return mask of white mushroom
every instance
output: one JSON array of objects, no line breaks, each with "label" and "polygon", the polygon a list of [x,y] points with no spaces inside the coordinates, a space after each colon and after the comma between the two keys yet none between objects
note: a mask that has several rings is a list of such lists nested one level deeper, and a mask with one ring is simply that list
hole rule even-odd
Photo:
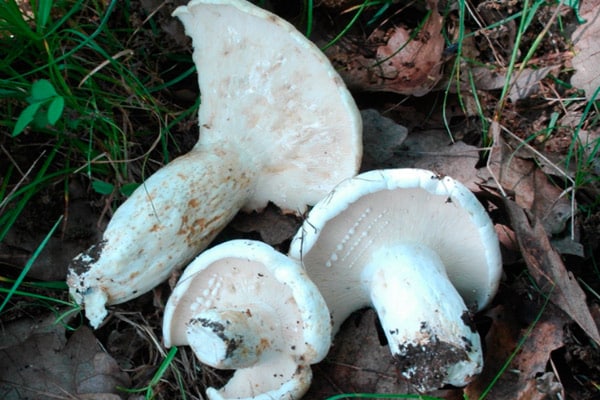
[{"label": "white mushroom", "polygon": [[480,339],[471,322],[470,311],[480,310],[490,302],[497,289],[501,272],[501,256],[494,226],[484,208],[467,188],[449,177],[442,178],[429,171],[415,169],[372,170],[343,182],[313,208],[292,242],[289,255],[301,261],[325,298],[332,315],[335,333],[350,313],[363,307],[372,306],[377,312],[391,351],[404,375],[419,389],[425,391],[448,384],[464,386],[472,376],[480,372],[483,364]]},{"label": "white mushroom", "polygon": [[263,243],[246,240],[235,240],[215,246],[199,255],[185,270],[166,305],[163,326],[164,342],[166,346],[190,345],[201,362],[216,368],[238,370],[222,389],[209,388],[206,393],[210,399],[231,399],[286,400],[299,399],[309,387],[312,376],[310,364],[323,360],[331,345],[331,322],[325,301],[298,262],[289,258]]},{"label": "white mushroom", "polygon": [[150,290],[204,249],[239,210],[259,210],[271,201],[289,212],[303,212],[308,204],[314,204],[343,179],[354,175],[358,169],[361,153],[361,120],[354,101],[338,75],[320,50],[286,22],[274,15],[242,0],[194,0],[184,7],[177,8],[174,13],[183,23],[194,44],[193,58],[197,65],[202,102],[199,112],[200,140],[191,152],[173,161],[150,177],[113,215],[101,242],[75,258],[69,269],[68,283],[74,299],[85,306],[87,317],[96,328],[107,315],[105,305],[122,303]]}]

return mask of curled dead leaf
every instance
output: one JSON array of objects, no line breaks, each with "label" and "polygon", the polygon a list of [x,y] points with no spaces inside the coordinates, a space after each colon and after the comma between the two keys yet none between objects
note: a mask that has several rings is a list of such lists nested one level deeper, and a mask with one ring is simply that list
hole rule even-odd
[{"label": "curled dead leaf", "polygon": [[[442,26],[443,18],[437,11],[437,1],[430,1],[428,5],[429,10],[422,25],[412,30],[399,26],[395,26],[384,31],[377,29],[368,37],[366,43],[350,45],[346,43],[331,47],[325,52],[336,67],[349,88],[357,90],[374,91],[384,91],[416,96],[422,96],[431,91],[441,78],[442,74],[443,54],[445,43],[442,33]],[[373,49],[373,52],[365,52],[364,48]]]},{"label": "curled dead leaf", "polygon": [[581,327],[591,339],[600,345],[600,333],[587,305],[585,294],[577,282],[572,273],[567,270],[559,254],[552,246],[542,224],[538,219],[527,213],[513,201],[505,199],[504,204],[507,210],[521,250],[529,271],[539,288],[551,296],[551,301],[559,307]]}]

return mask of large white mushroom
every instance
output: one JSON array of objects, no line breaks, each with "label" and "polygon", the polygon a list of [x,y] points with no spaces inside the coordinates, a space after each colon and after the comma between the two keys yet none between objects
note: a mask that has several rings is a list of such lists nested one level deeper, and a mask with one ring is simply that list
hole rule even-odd
[{"label": "large white mushroom", "polygon": [[163,323],[164,344],[168,347],[175,345],[189,345],[201,362],[216,368],[237,370],[222,389],[209,388],[206,393],[210,400],[225,399],[286,400],[299,399],[308,389],[312,376],[310,365],[324,358],[331,344],[331,322],[325,301],[308,277],[300,264],[263,243],[246,240],[234,240],[216,246],[202,253],[186,268],[167,303]]},{"label": "large white mushroom", "polygon": [[488,305],[497,290],[502,266],[499,245],[492,221],[473,193],[455,180],[420,169],[393,169],[366,172],[343,182],[313,208],[292,242],[288,255],[301,261],[325,298],[332,316],[335,334],[351,312],[371,305],[376,310],[391,351],[403,375],[420,390],[426,391],[448,384],[463,386],[482,369],[483,362],[480,338],[472,324],[470,314]]},{"label": "large white mushroom", "polygon": [[334,185],[357,172],[361,155],[361,119],[354,101],[338,75],[320,50],[284,20],[243,0],[195,0],[173,12],[181,20],[194,45],[193,58],[197,66],[202,102],[199,112],[200,139],[191,152],[173,161],[150,177],[115,212],[100,242],[75,258],[69,268],[68,284],[75,301],[85,306],[86,315],[92,326],[97,327],[107,315],[106,305],[125,302],[151,289],[169,277],[173,270],[181,267],[206,247],[239,210],[259,210],[271,201],[285,210],[300,213],[323,197]]}]

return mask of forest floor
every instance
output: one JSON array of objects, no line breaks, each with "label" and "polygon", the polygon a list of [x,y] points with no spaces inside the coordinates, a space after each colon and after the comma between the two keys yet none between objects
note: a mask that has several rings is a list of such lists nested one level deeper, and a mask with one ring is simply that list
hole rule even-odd
[{"label": "forest floor", "polygon": [[[273,1],[260,3],[307,33],[319,45],[337,68],[363,113],[364,129],[362,171],[384,168],[425,168],[462,182],[477,195],[492,217],[501,242],[504,272],[499,292],[489,307],[473,317],[484,344],[485,364],[483,372],[464,388],[445,387],[422,398],[459,399],[600,399],[600,255],[598,243],[600,236],[600,132],[595,90],[600,84],[600,61],[597,36],[600,31],[600,6],[597,0],[577,3],[481,0],[463,3],[384,1],[365,2],[339,1],[317,3],[309,18],[302,2]],[[137,182],[173,158],[188,151],[197,140],[197,84],[191,61],[191,43],[171,13],[178,4],[170,1],[144,0],[127,2],[113,10],[107,24],[129,52],[111,56],[156,91],[149,93],[176,123],[169,125],[168,139],[156,134],[158,117],[136,105],[147,100],[136,93],[122,96],[133,103],[113,106],[109,117],[126,137],[127,154],[106,158],[110,161],[74,159],[76,143],[99,147],[96,154],[112,153],[99,141],[73,123],[83,113],[65,107],[63,138],[27,127],[19,135],[10,134],[20,106],[3,99],[7,112],[1,125],[0,216],[19,211],[0,240],[0,273],[3,295],[9,293],[0,315],[0,398],[41,398],[203,398],[205,387],[222,385],[227,375],[199,364],[185,346],[171,351],[162,345],[161,318],[173,282],[167,282],[139,298],[110,308],[110,315],[100,329],[92,330],[79,312],[68,314],[70,299],[63,283],[70,259],[99,240],[112,212],[126,198],[128,184]],[[373,311],[365,310],[353,314],[341,329],[327,358],[313,367],[313,383],[305,399],[346,398],[340,394],[381,393],[409,397],[417,391],[398,374]],[[303,219],[270,206],[260,213],[238,214],[213,243],[236,238],[260,239],[285,253]],[[87,5],[77,12],[91,30],[104,19]],[[105,92],[122,92],[126,76],[122,79],[106,80],[100,85]],[[36,188],[26,200],[14,196],[27,181]],[[80,57],[90,56],[89,70],[101,64],[96,54],[81,52]],[[83,167],[84,161],[97,164],[94,169]],[[36,181],[43,169],[49,178]],[[95,7],[110,9],[109,1]],[[51,153],[54,164],[44,164]]]}]

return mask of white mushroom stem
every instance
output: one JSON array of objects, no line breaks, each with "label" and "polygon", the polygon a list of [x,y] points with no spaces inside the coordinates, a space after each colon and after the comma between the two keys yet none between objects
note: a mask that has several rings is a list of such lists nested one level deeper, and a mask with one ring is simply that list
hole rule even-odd
[{"label": "white mushroom stem", "polygon": [[254,192],[255,165],[243,150],[221,146],[191,152],[173,161],[153,175],[115,212],[103,236],[103,241],[92,251],[80,254],[72,262],[68,279],[71,294],[77,303],[85,305],[86,316],[93,327],[98,327],[107,314],[105,305],[121,303],[136,297],[166,280],[174,269],[182,267],[201,249],[205,248],[234,216]]},{"label": "white mushroom stem", "polygon": [[[440,359],[447,367],[445,382],[459,386],[481,371],[483,360],[479,336],[470,323],[469,311],[461,297],[448,279],[444,265],[436,252],[425,246],[406,243],[382,248],[374,253],[362,273],[364,300],[366,306],[370,302],[377,312],[391,351],[395,357],[404,376],[424,387],[429,387],[433,382],[427,382],[428,371],[422,370],[428,366],[439,368],[436,364]],[[328,293],[323,292],[326,301],[333,309],[337,309],[336,299],[328,297]],[[335,315],[333,323],[337,327],[349,315]]]},{"label": "white mushroom stem", "polygon": [[275,330],[271,329],[267,330],[265,328],[273,325],[264,320],[270,319],[268,313],[259,312],[254,305],[252,313],[249,309],[242,311],[228,310],[220,311],[212,309],[204,311],[196,315],[188,324],[186,332],[189,345],[197,356],[202,362],[215,368],[224,369],[246,368],[256,363],[263,352],[271,347],[273,342],[278,341],[277,337],[264,336],[264,331],[276,334]]}]

